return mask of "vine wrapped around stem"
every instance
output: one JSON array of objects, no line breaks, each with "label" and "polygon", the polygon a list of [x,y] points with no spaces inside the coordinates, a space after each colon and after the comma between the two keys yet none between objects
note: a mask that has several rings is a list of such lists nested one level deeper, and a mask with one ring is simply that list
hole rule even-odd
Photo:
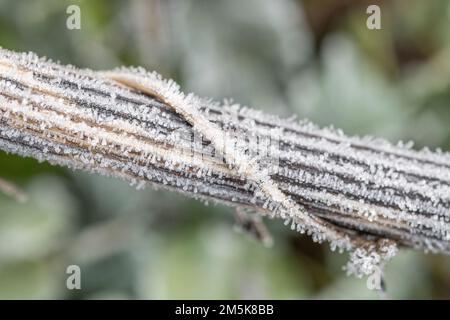
[{"label": "vine wrapped around stem", "polygon": [[[0,149],[5,151],[72,168],[86,170],[124,179],[140,188],[150,184],[181,192],[189,196],[207,201],[211,200],[237,207],[247,207],[266,215],[283,218],[293,229],[311,234],[316,241],[328,240],[333,248],[353,250],[354,263],[348,267],[349,273],[368,274],[374,270],[366,265],[378,264],[392,256],[396,245],[436,252],[450,253],[450,155],[439,151],[413,150],[410,145],[401,143],[393,145],[381,139],[348,137],[339,130],[318,127],[306,121],[299,122],[283,119],[245,107],[217,103],[181,93],[175,83],[162,80],[160,76],[137,69],[98,72],[66,66],[40,59],[34,54],[22,54],[0,49]],[[268,148],[261,150],[261,141],[269,141]]]}]

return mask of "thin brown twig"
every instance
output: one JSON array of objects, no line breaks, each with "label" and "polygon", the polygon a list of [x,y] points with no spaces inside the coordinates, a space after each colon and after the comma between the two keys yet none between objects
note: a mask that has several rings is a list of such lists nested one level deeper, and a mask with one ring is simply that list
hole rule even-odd
[{"label": "thin brown twig", "polygon": [[[393,244],[436,252],[450,253],[450,155],[438,151],[414,150],[407,144],[393,145],[381,139],[349,137],[338,130],[318,128],[310,123],[282,119],[247,108],[213,102],[182,94],[174,83],[164,81],[156,75],[137,70],[120,70],[112,72],[97,72],[64,66],[40,59],[31,54],[22,54],[0,50],[0,149],[60,165],[105,174],[127,180],[140,188],[150,184],[181,192],[189,196],[207,201],[211,200],[237,207],[246,207],[272,217],[280,217],[300,232],[309,232],[316,241],[330,240],[332,246],[352,250],[356,260],[374,251],[380,253],[375,259],[391,255],[386,248]],[[229,152],[230,141],[236,141],[235,153]],[[269,142],[269,148],[261,148],[262,141]]]}]

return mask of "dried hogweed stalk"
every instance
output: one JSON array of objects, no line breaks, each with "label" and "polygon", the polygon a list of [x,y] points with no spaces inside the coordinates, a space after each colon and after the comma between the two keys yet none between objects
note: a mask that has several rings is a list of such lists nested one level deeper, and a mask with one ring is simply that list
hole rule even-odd
[{"label": "dried hogweed stalk", "polygon": [[227,103],[221,104],[182,93],[174,82],[163,80],[157,73],[149,73],[142,69],[122,69],[100,72],[59,65],[30,54],[20,54],[0,49],[0,149],[55,164],[87,170],[125,179],[140,188],[150,185],[163,186],[195,198],[220,202],[240,208],[249,208],[269,217],[281,218],[295,230],[311,235],[316,242],[329,241],[332,249],[349,250],[351,259],[346,271],[359,275],[370,274],[396,253],[397,245],[436,252],[450,253],[450,154],[437,151],[416,151],[401,143],[393,145],[383,140],[345,136],[341,131],[328,128],[322,129],[306,121],[299,123]]}]

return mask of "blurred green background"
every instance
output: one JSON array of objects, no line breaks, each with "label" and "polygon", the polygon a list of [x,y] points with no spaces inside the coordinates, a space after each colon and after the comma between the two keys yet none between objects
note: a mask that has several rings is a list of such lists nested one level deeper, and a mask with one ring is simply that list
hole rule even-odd
[{"label": "blurred green background", "polygon": [[[0,46],[17,51],[33,51],[64,63],[97,69],[106,69],[121,65],[141,65],[178,81],[185,90],[219,99],[227,98],[269,112],[287,116],[294,114],[322,125],[334,125],[351,134],[382,136],[392,141],[413,139],[417,145],[450,150],[450,0],[363,1],[359,0],[222,0],[122,1],[0,0]],[[163,299],[168,298],[247,298],[266,299],[378,298],[376,294],[367,289],[365,281],[346,276],[341,269],[347,258],[286,228],[278,221],[267,222],[276,243],[268,250],[244,235],[233,231],[232,209],[221,206],[207,206],[173,193],[153,190],[137,191],[123,182],[55,167],[0,152],[0,176],[22,187],[29,197],[28,203],[20,203],[0,194],[0,298],[68,298],[72,299],[115,298]],[[450,257],[403,250],[386,269],[388,293],[392,298],[450,298]],[[66,290],[66,267],[73,264],[80,265],[82,272],[82,290]],[[382,9],[382,30],[367,30],[366,7],[377,3]],[[81,7],[81,30],[68,30],[66,9],[72,3]]]}]

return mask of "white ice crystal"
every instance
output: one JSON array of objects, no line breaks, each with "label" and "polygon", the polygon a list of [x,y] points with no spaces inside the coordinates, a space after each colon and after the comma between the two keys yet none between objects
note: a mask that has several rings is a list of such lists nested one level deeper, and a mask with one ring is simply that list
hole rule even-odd
[{"label": "white ice crystal", "polygon": [[353,274],[359,277],[372,275],[383,267],[386,262],[393,258],[396,254],[398,249],[395,243],[390,243],[387,241],[383,241],[386,243],[381,243],[381,246],[371,245],[368,247],[361,247],[357,248],[352,252],[350,254],[350,260],[344,268],[349,276]]}]

